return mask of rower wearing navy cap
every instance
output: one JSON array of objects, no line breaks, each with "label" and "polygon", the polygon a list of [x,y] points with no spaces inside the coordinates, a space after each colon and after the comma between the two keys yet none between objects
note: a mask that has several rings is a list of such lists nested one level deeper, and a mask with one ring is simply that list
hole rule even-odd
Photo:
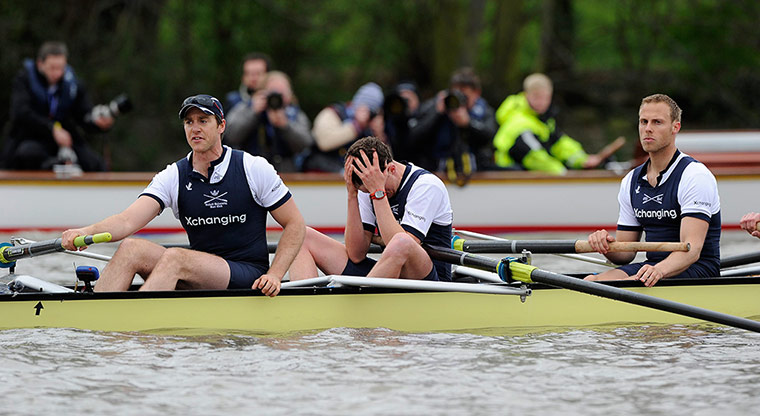
[{"label": "rower wearing navy cap", "polygon": [[[226,126],[222,104],[213,96],[201,94],[189,97],[182,103],[179,116],[183,121],[186,139],[192,150],[189,154],[158,173],[136,201],[120,213],[87,227],[67,230],[62,234],[62,246],[74,250],[73,239],[78,236],[110,231],[115,241],[126,238],[142,228],[165,208],[170,207],[187,232],[191,249],[167,248],[143,239],[127,238],[122,243],[96,285],[95,291],[122,291],[128,289],[136,273],[146,280],[141,290],[252,288],[261,289],[264,294],[274,297],[279,292],[280,282],[299,250],[305,234],[304,221],[289,191],[272,166],[264,159],[222,145],[222,135]],[[274,259],[270,267],[267,247],[266,228],[267,212],[284,228]]]},{"label": "rower wearing navy cap", "polygon": [[[620,207],[616,237],[612,237],[605,229],[590,234],[588,240],[593,248],[614,263],[627,265],[599,274],[587,276],[586,280],[640,280],[649,288],[663,278],[682,277],[696,278],[718,276],[720,271],[720,239],[721,225],[720,204],[716,180],[710,171],[702,164],[676,149],[675,138],[681,127],[681,110],[672,98],[662,94],[655,94],[643,99],[639,111],[639,134],[642,147],[649,155],[649,160],[626,175],[622,182],[618,198]],[[609,252],[609,241],[638,241],[644,231],[647,241],[655,242],[676,241],[690,243],[690,250],[686,252],[649,252],[645,262],[626,264],[633,260],[636,253]]]}]

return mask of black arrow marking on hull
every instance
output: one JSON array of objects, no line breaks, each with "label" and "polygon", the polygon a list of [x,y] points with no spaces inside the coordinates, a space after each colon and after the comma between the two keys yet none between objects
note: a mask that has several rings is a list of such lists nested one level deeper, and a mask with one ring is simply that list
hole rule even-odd
[{"label": "black arrow marking on hull", "polygon": [[36,309],[35,315],[40,315],[40,313],[41,309],[45,309],[40,300],[34,307],[34,309]]}]

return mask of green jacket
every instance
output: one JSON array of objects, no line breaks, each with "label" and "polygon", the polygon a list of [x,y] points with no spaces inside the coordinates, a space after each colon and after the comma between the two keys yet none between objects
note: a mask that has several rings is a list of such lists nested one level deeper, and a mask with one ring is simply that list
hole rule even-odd
[{"label": "green jacket", "polygon": [[496,119],[500,126],[494,138],[495,158],[496,164],[501,167],[508,167],[521,166],[527,170],[535,170],[560,175],[566,173],[566,168],[581,169],[588,156],[579,142],[556,130],[556,121],[552,116],[543,122],[538,115],[530,106],[523,92],[508,97],[499,107],[496,113]]}]

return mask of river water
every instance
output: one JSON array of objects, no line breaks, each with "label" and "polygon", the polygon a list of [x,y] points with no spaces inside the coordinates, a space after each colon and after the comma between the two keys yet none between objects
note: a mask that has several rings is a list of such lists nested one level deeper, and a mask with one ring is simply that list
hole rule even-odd
[{"label": "river water", "polygon": [[[760,404],[760,334],[718,326],[696,325],[570,330],[519,335],[440,333],[407,334],[385,329],[333,329],[317,332],[268,337],[234,335],[188,336],[97,332],[67,329],[0,330],[0,415],[45,414],[192,415],[257,413],[278,415],[301,414],[394,414],[407,415],[432,414],[607,415],[611,414],[680,415],[755,415]],[[60,283],[71,282],[72,263],[96,265],[100,263],[59,254],[19,262],[19,272],[46,276],[58,268]],[[723,255],[732,255],[760,249],[760,241],[739,233],[724,233]],[[600,269],[596,266],[552,256],[536,256],[534,263],[543,268],[569,272]],[[105,246],[90,249],[107,254],[114,249]],[[548,236],[525,235],[511,238],[544,238]],[[52,235],[24,236],[44,240]],[[557,234],[551,238],[578,238]]]}]

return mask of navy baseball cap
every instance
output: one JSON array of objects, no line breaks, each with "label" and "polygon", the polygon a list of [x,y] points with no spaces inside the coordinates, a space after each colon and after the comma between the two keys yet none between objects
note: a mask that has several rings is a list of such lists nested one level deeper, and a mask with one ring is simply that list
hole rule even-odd
[{"label": "navy baseball cap", "polygon": [[182,104],[179,114],[179,118],[183,119],[190,108],[195,107],[207,114],[216,116],[220,123],[224,118],[224,114],[222,105],[220,101],[214,97],[206,94],[198,94],[200,95],[191,96],[185,99]]}]

